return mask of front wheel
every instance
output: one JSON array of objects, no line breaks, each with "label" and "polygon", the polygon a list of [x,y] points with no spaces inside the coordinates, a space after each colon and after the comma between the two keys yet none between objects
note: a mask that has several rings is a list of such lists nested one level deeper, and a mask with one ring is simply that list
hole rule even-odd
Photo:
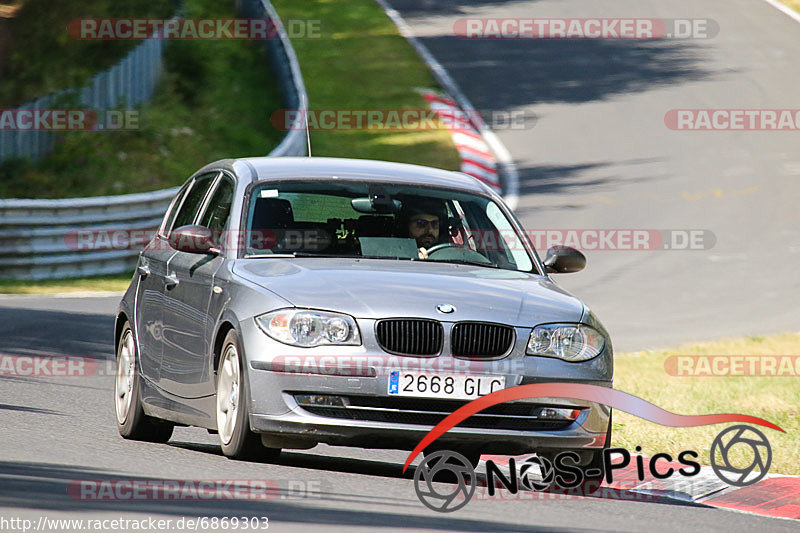
[{"label": "front wheel", "polygon": [[251,430],[249,424],[249,414],[250,396],[246,377],[244,376],[239,337],[235,330],[231,330],[225,338],[217,372],[216,407],[217,429],[223,454],[229,458],[241,460],[275,458],[280,454],[280,449],[266,448],[262,445],[260,437]]},{"label": "front wheel", "polygon": [[117,365],[115,381],[115,410],[118,429],[121,436],[127,439],[163,443],[169,440],[173,432],[174,424],[146,415],[143,410],[141,399],[141,376],[137,369],[137,360],[136,345],[130,325],[127,321],[123,329],[117,349]]}]

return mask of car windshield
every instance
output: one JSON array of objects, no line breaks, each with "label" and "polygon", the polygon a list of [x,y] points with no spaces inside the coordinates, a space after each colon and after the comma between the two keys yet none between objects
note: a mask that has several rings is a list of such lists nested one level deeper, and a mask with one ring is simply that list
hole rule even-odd
[{"label": "car windshield", "polygon": [[534,270],[534,263],[513,225],[495,202],[488,198],[455,190],[407,185],[328,180],[324,181],[277,181],[258,185],[251,191],[246,218],[247,238],[246,257],[263,257],[291,255],[307,257],[357,257],[398,260],[420,260],[456,263],[529,272]]}]

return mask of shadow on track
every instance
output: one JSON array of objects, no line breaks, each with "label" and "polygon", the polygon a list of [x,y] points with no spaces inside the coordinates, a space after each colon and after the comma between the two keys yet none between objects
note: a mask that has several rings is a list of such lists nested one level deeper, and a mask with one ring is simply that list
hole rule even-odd
[{"label": "shadow on track", "polygon": [[64,414],[53,410],[22,406],[6,404],[0,404],[0,410],[16,411],[37,414],[43,414],[61,416],[65,416]]},{"label": "shadow on track", "polygon": [[[277,460],[257,462],[259,464],[272,464],[319,471],[355,474],[413,480],[416,466],[412,465],[406,473],[402,473],[402,464],[398,463],[305,453],[294,453],[284,451]],[[538,500],[545,501],[557,501],[562,499],[589,498],[593,500],[610,500],[631,501],[679,506],[707,507],[701,504],[655,495],[642,495],[623,488],[603,486],[596,490],[592,489],[587,493],[576,491],[550,490],[534,494],[528,499],[533,502]],[[222,456],[221,449],[216,445],[181,442],[169,442],[171,446],[213,455]],[[486,477],[479,470],[478,477],[482,486],[486,485]],[[502,496],[507,489],[499,488],[498,500],[507,499]],[[328,496],[342,497],[346,499],[348,495],[329,493]],[[407,500],[397,500],[407,505]],[[526,492],[521,487],[520,492]]]},{"label": "shadow on track", "polygon": [[443,15],[462,14],[466,13],[468,8],[474,8],[512,3],[519,0],[389,0],[390,5],[395,9],[403,13],[404,16],[430,16]]},{"label": "shadow on track", "polygon": [[[426,515],[412,515],[408,513],[357,509],[348,510],[342,502],[334,502],[339,506],[334,508],[312,505],[317,501],[324,505],[327,498],[325,492],[313,501],[307,498],[295,505],[285,501],[247,501],[231,499],[178,501],[170,500],[106,500],[79,499],[80,491],[74,492],[75,483],[81,480],[99,481],[104,479],[159,482],[163,480],[153,478],[120,476],[94,468],[23,462],[19,463],[0,461],[0,509],[30,509],[69,512],[73,518],[79,519],[89,512],[135,513],[139,515],[172,515],[178,517],[256,517],[267,516],[272,523],[283,522],[305,524],[321,524],[401,528],[434,530],[493,531],[499,530],[528,532],[559,531],[550,527],[546,528],[472,519],[460,519],[430,512]],[[378,497],[370,503],[384,505],[390,509],[397,509],[399,502]],[[411,493],[406,503],[418,505]],[[281,493],[271,493],[272,498],[280,499]],[[355,498],[351,498],[348,503],[354,503]],[[68,493],[71,481],[73,489]],[[561,531],[572,531],[569,527]]]},{"label": "shadow on track", "polygon": [[[309,453],[298,453],[284,450],[279,457],[272,461],[265,461],[260,464],[272,463],[283,466],[306,469],[394,478],[402,478],[413,479],[413,466],[403,475],[401,464],[381,461],[358,459]],[[169,442],[170,446],[203,453],[221,456],[222,452],[218,445],[203,444],[184,442]]]},{"label": "shadow on track", "polygon": [[62,311],[40,310],[2,306],[0,310],[0,354],[37,356],[68,355],[91,357],[100,360],[112,360],[115,356],[113,344],[114,315],[73,313]]}]

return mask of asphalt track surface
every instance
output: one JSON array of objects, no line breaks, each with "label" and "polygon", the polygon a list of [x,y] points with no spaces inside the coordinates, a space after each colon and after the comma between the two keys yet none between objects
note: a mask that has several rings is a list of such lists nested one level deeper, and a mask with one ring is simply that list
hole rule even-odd
[{"label": "asphalt track surface", "polygon": [[[83,355],[106,361],[92,377],[0,377],[0,519],[27,519],[37,524],[40,519],[172,519],[174,524],[183,517],[269,517],[271,531],[525,531],[706,531],[714,529],[796,531],[796,523],[697,506],[583,498],[550,501],[473,499],[466,507],[452,514],[436,513],[425,508],[416,498],[410,473],[404,476],[401,471],[406,452],[320,447],[305,451],[287,451],[274,463],[234,462],[223,457],[215,437],[198,428],[177,428],[169,444],[151,444],[123,440],[117,432],[113,410],[113,350],[111,334],[117,298],[76,299],[0,298],[0,348],[3,354],[30,355]],[[78,480],[146,480],[154,482],[165,480],[269,480],[282,489],[270,501],[94,501],[67,490]]]},{"label": "asphalt track surface", "polygon": [[[495,130],[515,160],[520,174],[520,203],[516,212],[527,229],[679,229],[710,230],[717,237],[714,247],[703,251],[589,251],[586,271],[558,277],[558,282],[585,301],[607,326],[618,349],[630,350],[742,335],[798,330],[797,301],[800,290],[800,208],[800,157],[798,132],[672,131],[665,126],[664,115],[672,109],[796,109],[800,79],[800,24],[761,0],[611,0],[527,1],[475,0],[390,0],[426,46],[452,76],[475,107],[489,117],[495,111],[525,112],[528,128]],[[454,21],[468,17],[713,19],[721,29],[716,37],[703,40],[480,40],[455,37]]]},{"label": "asphalt track surface", "polygon": [[[521,179],[520,217],[529,228],[598,228],[711,229],[718,239],[712,250],[688,252],[590,252],[588,270],[560,280],[597,312],[612,332],[617,348],[640,348],[722,336],[798,329],[794,313],[800,275],[795,267],[800,249],[796,200],[800,173],[796,133],[689,133],[668,131],[662,122],[666,110],[676,108],[796,108],[800,49],[800,25],[758,0],[651,2],[647,1],[395,2],[399,9],[480,110],[524,110],[537,118],[532,129],[498,132],[519,164]],[[433,513],[418,503],[409,474],[400,474],[406,453],[321,447],[306,451],[288,451],[275,463],[232,462],[222,456],[214,436],[195,428],[178,428],[168,445],[127,442],[118,436],[113,415],[111,365],[101,364],[97,374],[83,378],[0,377],[0,518],[94,518],[269,517],[272,531],[456,530],[461,531],[700,531],[719,530],[796,531],[797,523],[690,505],[604,500],[593,498],[547,501],[474,501],[454,514]],[[90,356],[109,363],[113,360],[112,325],[118,297],[81,299],[14,297],[0,299],[0,354]],[[451,36],[453,19],[467,16],[712,18],[720,24],[721,34],[713,40],[644,42],[464,41]],[[205,479],[274,480],[282,490],[271,501],[89,501],[68,495],[69,482],[83,479],[196,480]]]}]

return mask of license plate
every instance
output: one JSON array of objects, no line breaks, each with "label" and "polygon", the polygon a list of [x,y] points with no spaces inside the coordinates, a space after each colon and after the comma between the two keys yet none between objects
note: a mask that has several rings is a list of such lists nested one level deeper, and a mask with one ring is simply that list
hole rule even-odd
[{"label": "license plate", "polygon": [[391,371],[389,375],[387,394],[395,396],[458,399],[469,400],[478,398],[505,388],[505,376],[480,376],[461,374],[448,374],[416,372]]}]

